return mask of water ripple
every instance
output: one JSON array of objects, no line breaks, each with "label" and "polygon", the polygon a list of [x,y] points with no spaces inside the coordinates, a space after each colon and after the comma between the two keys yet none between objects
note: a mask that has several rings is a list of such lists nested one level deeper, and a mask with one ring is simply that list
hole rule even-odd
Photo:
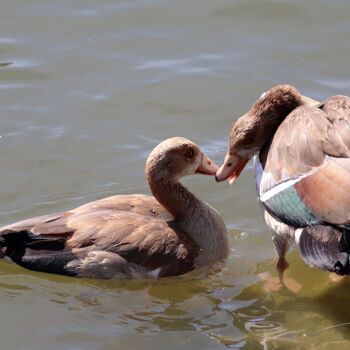
[{"label": "water ripple", "polygon": [[17,39],[12,38],[8,37],[0,37],[0,45],[5,44],[12,44],[18,41],[17,40]]}]

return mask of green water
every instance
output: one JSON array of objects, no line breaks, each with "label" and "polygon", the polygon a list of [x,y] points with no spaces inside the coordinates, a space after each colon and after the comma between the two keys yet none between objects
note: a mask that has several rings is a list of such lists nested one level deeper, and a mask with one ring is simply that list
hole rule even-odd
[{"label": "green water", "polygon": [[[141,0],[132,2],[78,0],[69,2],[34,0],[4,1],[0,5],[0,179],[2,188],[0,196],[0,224],[6,224],[33,216],[70,209],[87,202],[114,194],[149,193],[144,176],[144,165],[148,154],[159,141],[171,136],[183,136],[195,141],[218,165],[223,161],[231,123],[247,110],[262,92],[279,83],[293,83],[303,94],[320,100],[335,94],[349,94],[350,25],[348,20],[350,3],[346,1],[172,1]],[[185,185],[220,212],[229,230],[230,255],[224,268],[196,272],[183,276],[153,281],[101,281],[78,279],[33,272],[0,261],[0,349],[15,350],[176,349],[349,349],[350,343],[350,309],[347,303],[350,280],[332,281],[327,273],[306,266],[296,251],[288,254],[288,275],[302,286],[296,295],[287,290],[268,291],[262,276],[276,277],[273,245],[257,204],[252,167],[250,163],[234,185],[216,184],[213,178],[196,176],[184,180]]]}]

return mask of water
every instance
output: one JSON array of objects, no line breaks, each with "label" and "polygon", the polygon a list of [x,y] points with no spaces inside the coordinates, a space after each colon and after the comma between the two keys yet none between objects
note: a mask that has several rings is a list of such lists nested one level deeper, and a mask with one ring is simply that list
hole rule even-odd
[{"label": "water", "polygon": [[[0,4],[0,155],[1,167],[0,222],[5,224],[29,217],[68,209],[109,195],[133,193],[149,193],[144,176],[144,166],[147,155],[159,141],[171,136],[187,137],[199,144],[214,161],[221,164],[226,151],[226,142],[232,122],[247,110],[262,92],[279,83],[292,83],[304,94],[319,100],[335,94],[349,94],[350,25],[348,19],[350,3],[346,1],[192,1],[136,1],[80,0],[65,2],[54,0],[4,1]],[[350,310],[347,305],[350,280],[331,281],[327,273],[307,267],[296,251],[289,254],[289,275],[303,287],[296,296],[287,290],[267,291],[261,275],[276,277],[274,266],[274,248],[256,202],[252,168],[250,163],[235,185],[216,184],[213,178],[196,176],[183,181],[192,191],[218,209],[229,228],[230,255],[224,269],[200,271],[183,276],[155,281],[94,281],[32,272],[0,261],[1,348],[9,350],[74,349],[95,350],[148,348],[159,349],[348,349],[350,345]]]}]

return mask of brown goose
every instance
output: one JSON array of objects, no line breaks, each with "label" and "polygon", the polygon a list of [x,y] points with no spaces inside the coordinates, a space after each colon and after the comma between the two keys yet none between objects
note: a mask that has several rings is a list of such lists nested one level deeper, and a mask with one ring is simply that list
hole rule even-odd
[{"label": "brown goose", "polygon": [[230,184],[234,182],[253,155],[258,154],[255,163],[256,183],[259,201],[263,209],[264,218],[272,234],[278,255],[277,266],[281,272],[288,266],[285,255],[291,243],[296,242],[300,249],[303,259],[310,265],[325,270],[333,271],[341,275],[350,273],[349,255],[350,251],[350,98],[345,96],[334,96],[321,103],[301,95],[294,87],[287,85],[275,86],[256,101],[251,110],[234,123],[230,133],[228,150],[224,163],[215,175],[218,182],[229,178]]},{"label": "brown goose", "polygon": [[33,218],[2,227],[0,231],[0,245],[3,254],[19,265],[32,270],[90,278],[117,278],[122,279],[159,277],[183,274],[190,271],[224,259],[228,252],[228,245],[226,228],[221,218],[215,209],[192,194],[178,181],[181,177],[197,173],[202,174],[215,175],[218,167],[202,153],[197,145],[184,138],[176,137],[161,142],[151,153],[146,164],[146,174],[149,185],[154,197],[142,194],[114,196],[86,204],[70,211]]}]

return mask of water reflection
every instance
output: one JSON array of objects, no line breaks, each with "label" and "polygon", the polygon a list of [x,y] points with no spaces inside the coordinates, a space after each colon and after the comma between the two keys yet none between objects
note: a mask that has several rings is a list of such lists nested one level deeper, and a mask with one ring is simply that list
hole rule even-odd
[{"label": "water reflection", "polygon": [[[350,285],[350,280],[345,278],[334,283],[321,271],[304,266],[296,251],[289,258],[291,265],[289,273],[302,284],[302,291],[296,296],[288,292],[266,292],[263,287],[265,283],[259,277],[259,271],[263,266],[258,267],[249,284],[244,275],[232,277],[230,268],[225,267],[209,272],[197,271],[188,275],[158,280],[120,281],[105,281],[71,278],[26,271],[12,264],[0,263],[0,273],[4,282],[0,284],[5,299],[16,297],[21,303],[28,299],[45,299],[51,303],[48,310],[56,305],[78,317],[85,323],[92,317],[98,330],[106,327],[120,334],[128,334],[132,330],[140,335],[153,334],[160,332],[183,332],[198,333],[227,348],[255,348],[258,344],[267,349],[293,348],[322,347],[324,342],[333,341],[342,344],[350,340],[349,329],[350,310],[344,306]],[[267,261],[262,263],[271,275],[275,275],[274,266]],[[80,326],[81,332],[88,329]],[[18,283],[19,277],[23,280],[22,284]]]}]

